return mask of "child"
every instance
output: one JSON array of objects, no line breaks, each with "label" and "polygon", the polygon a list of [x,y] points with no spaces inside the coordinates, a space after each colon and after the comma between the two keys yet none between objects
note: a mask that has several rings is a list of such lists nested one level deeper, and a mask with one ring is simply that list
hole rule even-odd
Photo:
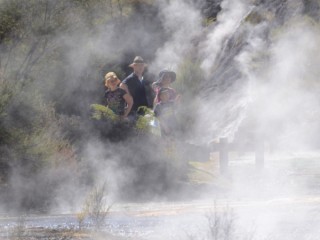
[{"label": "child", "polygon": [[120,116],[121,119],[126,119],[132,107],[133,103],[132,97],[124,90],[118,87],[121,81],[118,79],[117,75],[113,72],[108,72],[105,76],[105,85],[107,89],[105,93],[106,104],[116,115]]},{"label": "child", "polygon": [[180,96],[178,95],[174,89],[170,87],[171,83],[175,81],[176,79],[176,73],[172,71],[166,70],[161,70],[159,74],[159,79],[153,84],[153,88],[155,92],[156,96],[154,100],[154,106],[158,103],[160,102],[159,95],[158,93],[161,88],[167,88],[169,92],[169,99],[170,101],[174,101],[178,100]]},{"label": "child", "polygon": [[177,123],[174,110],[174,102],[170,100],[170,89],[168,88],[160,88],[158,92],[157,97],[159,100],[154,109],[155,116],[157,117],[160,123],[161,131],[161,135],[165,137],[174,137],[176,132],[177,127]]}]

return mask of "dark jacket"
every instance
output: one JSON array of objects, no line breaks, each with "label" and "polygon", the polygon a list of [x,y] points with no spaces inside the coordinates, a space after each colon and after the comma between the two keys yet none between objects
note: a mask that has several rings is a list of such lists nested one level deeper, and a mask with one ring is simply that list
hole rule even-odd
[{"label": "dark jacket", "polygon": [[142,81],[140,81],[137,75],[133,73],[132,73],[121,82],[125,84],[126,84],[131,95],[133,99],[133,105],[130,114],[136,112],[139,107],[142,106],[148,107],[148,103],[147,101],[145,87],[145,83],[142,79]]}]

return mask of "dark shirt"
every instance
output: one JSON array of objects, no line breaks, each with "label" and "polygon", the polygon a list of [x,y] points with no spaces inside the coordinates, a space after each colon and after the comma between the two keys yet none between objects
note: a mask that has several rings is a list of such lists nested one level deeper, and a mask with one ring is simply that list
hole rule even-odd
[{"label": "dark shirt", "polygon": [[139,107],[142,106],[148,106],[147,98],[146,97],[145,84],[143,80],[141,82],[139,79],[137,75],[133,73],[126,78],[121,82],[125,84],[126,84],[131,95],[133,99],[133,105],[130,113],[132,113],[136,112]]},{"label": "dark shirt", "polygon": [[126,93],[126,91],[120,88],[118,88],[114,91],[107,90],[105,93],[106,105],[116,114],[121,116],[124,115],[124,114],[126,103],[123,97]]}]

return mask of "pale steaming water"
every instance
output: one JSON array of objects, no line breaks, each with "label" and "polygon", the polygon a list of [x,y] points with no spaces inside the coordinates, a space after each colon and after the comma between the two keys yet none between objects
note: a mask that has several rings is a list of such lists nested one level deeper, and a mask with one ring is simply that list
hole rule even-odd
[{"label": "pale steaming water", "polygon": [[[254,230],[255,236],[260,236],[262,240],[267,236],[272,236],[272,239],[296,239],[310,239],[304,237],[309,236],[315,239],[320,232],[317,226],[320,219],[319,207],[320,201],[320,197],[303,197],[299,198],[284,198],[255,201],[241,200],[238,201],[220,200],[232,208],[237,222],[236,227],[242,231],[247,232]],[[201,202],[175,204],[175,208],[171,209],[170,203],[160,211],[156,213],[154,211],[131,215],[112,214],[108,217],[102,230],[116,236],[135,237],[140,237],[143,239],[156,239],[160,236],[179,236],[181,239],[185,239],[185,233],[196,235],[205,232],[207,223],[206,216],[212,211],[214,211],[213,204]],[[77,221],[74,215],[57,215],[55,216],[40,216],[26,217],[24,220],[24,226],[28,229],[34,228],[55,229],[77,229]],[[17,219],[6,219],[2,218],[0,222],[2,238],[11,231],[13,227],[17,225]],[[90,225],[90,221],[87,221],[84,228],[91,229]],[[225,206],[216,207],[216,211],[221,211]]]},{"label": "pale steaming water", "polygon": [[[319,185],[320,171],[320,153],[311,153],[287,154],[283,155],[267,155],[265,170],[259,172],[255,170],[254,158],[249,155],[230,159],[230,176],[223,178],[227,186],[222,194],[216,195],[212,193],[193,201],[185,202],[156,202],[140,203],[114,204],[101,230],[116,236],[123,236],[128,238],[151,239],[159,239],[167,237],[175,237],[179,239],[187,239],[186,235],[200,236],[208,231],[208,216],[216,214],[232,213],[237,231],[243,234],[247,232],[254,232],[256,239],[266,239],[267,235],[275,239],[317,239],[320,233],[318,225],[320,221],[320,189]],[[78,222],[76,216],[72,214],[60,214],[56,215],[32,215],[21,218],[26,229],[42,228],[47,229],[78,229]],[[19,218],[1,216],[0,221],[1,237],[7,236],[13,228],[19,224]],[[88,218],[83,225],[84,229],[93,229],[92,221]]]}]

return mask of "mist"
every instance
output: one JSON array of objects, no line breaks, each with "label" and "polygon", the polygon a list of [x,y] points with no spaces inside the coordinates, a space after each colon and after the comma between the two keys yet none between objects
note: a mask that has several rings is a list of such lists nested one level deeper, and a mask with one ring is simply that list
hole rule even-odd
[{"label": "mist", "polygon": [[[237,1],[238,6],[233,13],[227,6],[234,6],[225,0],[218,17],[217,24],[203,46],[205,51],[212,55],[204,58],[202,66],[206,72],[210,68],[212,72],[203,85],[205,87],[203,97],[206,101],[199,113],[204,116],[199,122],[201,135],[210,132],[213,136],[204,136],[205,141],[209,142],[217,137],[228,137],[232,141],[235,136],[247,124],[249,128],[258,128],[243,130],[244,134],[253,131],[270,141],[283,138],[281,141],[287,146],[291,145],[299,146],[316,144],[316,139],[312,140],[310,133],[318,128],[312,119],[317,115],[317,80],[314,73],[319,60],[318,56],[311,54],[318,51],[317,43],[319,38],[315,23],[308,17],[301,15],[301,4],[290,2],[284,24],[279,24],[279,17],[275,13],[277,9],[273,9],[266,3],[255,6],[244,2]],[[261,16],[259,22],[251,23],[250,17],[254,18],[255,13]],[[310,82],[314,83],[312,89],[305,86]],[[205,125],[205,130],[200,127]],[[297,4],[300,8],[296,9]]]},{"label": "mist", "polygon": [[182,1],[174,1],[170,4],[160,1],[160,12],[161,10],[160,18],[161,18],[165,33],[169,36],[162,46],[156,50],[155,59],[152,61],[150,69],[155,71],[159,71],[164,68],[170,69],[176,71],[178,67],[182,62],[185,56],[191,54],[193,47],[192,41],[200,34],[202,29],[201,24],[201,18],[200,11],[194,9],[194,6],[187,1]]},{"label": "mist", "polygon": [[[187,58],[202,72],[201,78],[191,79],[191,83],[200,87],[196,95],[181,87],[182,103],[193,103],[197,108],[188,108],[188,114],[196,116],[194,125],[180,140],[183,145],[176,148],[184,149],[183,143],[208,147],[220,138],[225,137],[230,141],[248,141],[253,145],[256,138],[265,142],[266,156],[277,151],[284,151],[292,154],[301,151],[315,151],[319,146],[319,96],[320,86],[318,82],[320,58],[320,35],[319,24],[313,16],[319,16],[318,12],[309,12],[303,1],[270,1],[223,0],[215,22],[208,26],[204,24],[201,10],[195,1],[172,1],[160,1],[144,10],[151,15],[146,19],[141,15],[134,15],[123,25],[120,12],[112,16],[117,20],[95,28],[83,20],[81,11],[69,12],[65,19],[78,19],[78,27],[50,39],[50,47],[54,48],[58,44],[63,51],[58,52],[63,56],[63,63],[50,62],[50,55],[45,55],[46,61],[34,69],[44,69],[33,79],[47,101],[54,101],[57,114],[67,117],[77,116],[74,124],[82,129],[73,136],[79,148],[76,152],[79,166],[72,172],[68,172],[63,165],[59,168],[36,173],[34,179],[27,184],[19,166],[10,175],[10,183],[16,190],[9,196],[16,200],[9,205],[12,209],[34,194],[53,197],[53,203],[44,204],[43,208],[49,207],[52,213],[61,212],[66,213],[80,211],[93,186],[107,185],[107,196],[109,203],[137,202],[142,203],[201,200],[210,201],[221,194],[204,187],[187,188],[179,178],[186,175],[185,165],[169,168],[172,159],[160,150],[162,146],[153,138],[137,136],[121,141],[107,140],[100,135],[99,128],[109,134],[109,125],[100,125],[90,119],[90,104],[100,103],[103,98],[103,75],[109,71],[116,71],[121,80],[132,71],[128,66],[136,55],[142,56],[148,64],[148,71],[156,76],[161,69],[166,68],[177,72],[177,88],[184,83],[182,66]],[[222,196],[238,199],[250,197],[255,199],[279,195],[290,178],[286,175],[280,178],[283,169],[273,172],[271,166],[279,155],[274,154],[264,172],[234,170],[233,177],[218,176],[217,180],[226,181],[230,184],[223,191]],[[269,223],[262,232],[271,232],[282,219],[265,218],[262,211],[260,220]],[[305,191],[303,184],[289,187],[286,192],[291,198]],[[253,213],[238,211],[239,217],[245,219],[255,218]],[[105,13],[97,8],[93,18],[98,18]],[[11,69],[20,61],[19,55],[15,61],[9,63]],[[41,188],[36,184],[46,178]],[[308,212],[300,211],[299,216],[304,217]],[[121,70],[114,68],[116,64],[121,65]],[[48,186],[56,186],[50,193]],[[185,153],[177,158],[186,158]]]}]

